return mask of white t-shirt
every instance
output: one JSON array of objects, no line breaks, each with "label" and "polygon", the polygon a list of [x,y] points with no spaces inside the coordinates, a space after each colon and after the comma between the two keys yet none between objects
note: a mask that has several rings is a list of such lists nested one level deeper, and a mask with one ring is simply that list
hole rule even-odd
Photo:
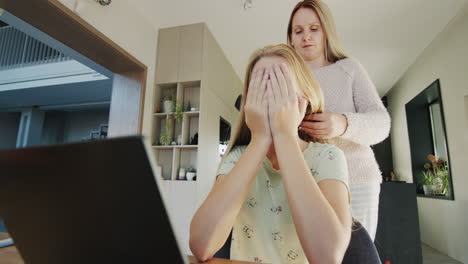
[{"label": "white t-shirt", "polygon": [[[236,260],[277,264],[290,263],[308,263],[297,234],[289,207],[286,193],[283,186],[282,177],[279,171],[273,168],[269,159],[265,158],[250,189],[246,199],[235,221],[233,228],[231,246],[231,259]],[[317,182],[327,179],[333,179],[341,181],[348,187],[348,169],[343,151],[334,145],[310,142],[303,153],[312,175]],[[247,146],[235,146],[219,167],[216,175],[228,174],[235,165]]]},{"label": "white t-shirt", "polygon": [[[292,216],[288,205],[287,196],[284,189],[281,175],[278,170],[273,168],[269,159],[265,158],[250,189],[246,199],[235,221],[233,228],[230,255],[232,260],[236,260],[276,264],[295,263],[304,264],[308,262],[298,238]],[[317,182],[327,179],[335,179],[341,181],[348,187],[348,172],[346,160],[343,151],[333,145],[310,142],[303,153],[312,175]],[[229,173],[245,150],[246,146],[235,146],[223,161],[218,168],[217,175]]]}]

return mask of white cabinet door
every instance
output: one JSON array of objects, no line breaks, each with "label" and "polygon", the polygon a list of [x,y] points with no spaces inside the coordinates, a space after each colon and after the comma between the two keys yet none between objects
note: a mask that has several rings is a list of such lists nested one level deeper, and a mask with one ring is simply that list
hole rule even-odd
[{"label": "white cabinet door", "polygon": [[179,49],[179,43],[180,31],[178,27],[173,28],[162,29],[159,31],[158,46],[156,73],[155,79],[157,84],[169,83],[173,83],[177,82],[178,76]]},{"label": "white cabinet door", "polygon": [[201,80],[202,63],[203,41],[203,24],[194,24],[180,27],[179,55],[179,74],[178,78],[180,82]]},{"label": "white cabinet door", "polygon": [[172,183],[170,194],[170,209],[171,215],[177,236],[180,240],[182,247],[183,253],[186,254],[193,255],[189,248],[189,237],[190,225],[191,221],[196,209],[195,207],[196,203],[196,181],[172,181]]}]

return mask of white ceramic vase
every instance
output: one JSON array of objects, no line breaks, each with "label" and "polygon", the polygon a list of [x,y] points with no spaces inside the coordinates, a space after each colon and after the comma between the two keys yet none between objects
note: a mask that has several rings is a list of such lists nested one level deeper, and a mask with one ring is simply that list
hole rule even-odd
[{"label": "white ceramic vase", "polygon": [[163,102],[163,112],[165,113],[169,113],[173,111],[173,101],[171,100],[167,100]]},{"label": "white ceramic vase", "polygon": [[434,194],[436,187],[435,185],[423,185],[424,194],[427,195],[434,195]]}]

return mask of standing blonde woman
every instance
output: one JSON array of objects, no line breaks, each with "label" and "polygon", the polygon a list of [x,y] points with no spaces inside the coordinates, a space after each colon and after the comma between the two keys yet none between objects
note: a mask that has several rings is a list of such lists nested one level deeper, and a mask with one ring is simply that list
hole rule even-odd
[{"label": "standing blonde woman", "polygon": [[196,258],[202,261],[210,259],[224,244],[232,229],[232,239],[230,250],[230,259],[278,264],[287,263],[341,263],[349,244],[352,222],[349,205],[348,170],[343,152],[334,145],[322,143],[304,133],[298,132],[298,127],[306,114],[321,113],[323,108],[323,96],[318,84],[300,56],[288,45],[273,45],[259,50],[254,53],[247,68],[239,123],[217,172],[217,179],[210,193],[193,217],[190,228],[190,247]]},{"label": "standing blonde woman", "polygon": [[319,82],[324,94],[325,104],[325,112],[307,116],[301,124],[301,130],[314,138],[328,139],[343,151],[348,162],[352,216],[360,222],[366,229],[374,240],[378,221],[378,209],[380,186],[382,179],[380,171],[372,150],[370,146],[381,142],[388,136],[390,129],[390,118],[378,94],[375,86],[370,79],[366,71],[357,60],[348,58],[340,44],[333,18],[329,9],[321,0],[306,0],[298,3],[294,8],[291,14],[287,31],[288,42],[302,57]]}]

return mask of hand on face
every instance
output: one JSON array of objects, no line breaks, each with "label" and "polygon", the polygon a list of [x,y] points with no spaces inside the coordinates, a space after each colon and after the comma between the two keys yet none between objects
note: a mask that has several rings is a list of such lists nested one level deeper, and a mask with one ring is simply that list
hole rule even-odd
[{"label": "hand on face", "polygon": [[245,116],[245,120],[246,124],[250,130],[252,138],[252,140],[257,140],[268,141],[268,143],[271,143],[271,135],[270,128],[268,120],[268,103],[266,99],[266,86],[268,75],[264,68],[260,68],[253,72],[251,76],[247,94],[246,101],[244,108]]},{"label": "hand on face", "polygon": [[272,137],[279,135],[298,136],[298,127],[304,117],[306,109],[308,103],[306,99],[296,93],[298,92],[296,82],[293,82],[292,77],[288,68],[285,64],[275,64],[270,68],[268,69],[269,77],[266,88],[267,94],[269,123]]}]

